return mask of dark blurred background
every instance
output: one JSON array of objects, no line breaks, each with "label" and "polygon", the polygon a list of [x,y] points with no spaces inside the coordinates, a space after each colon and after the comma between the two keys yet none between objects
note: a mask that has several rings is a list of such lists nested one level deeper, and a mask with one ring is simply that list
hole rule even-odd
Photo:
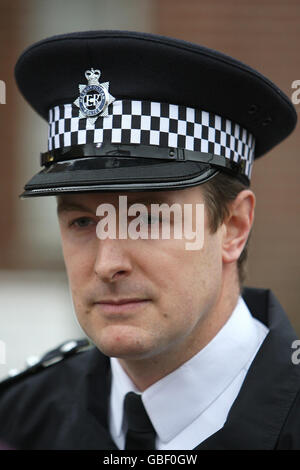
[{"label": "dark blurred background", "polygon": [[[17,91],[13,74],[14,64],[23,49],[36,41],[55,34],[92,29],[119,29],[151,32],[195,42],[223,52],[236,58],[258,70],[274,82],[291,98],[293,91],[292,82],[300,79],[299,47],[300,43],[300,0],[128,0],[25,0],[0,0],[0,79],[6,83],[6,104],[0,104],[0,133],[1,151],[0,193],[0,340],[5,346],[5,356],[0,357],[0,379],[11,367],[22,367],[26,355],[38,354],[69,337],[83,335],[74,317],[63,261],[55,212],[55,203],[52,197],[27,200],[17,199],[25,183],[39,168],[39,152],[47,150],[47,125],[31,109]],[[293,325],[300,335],[300,318],[298,314],[300,299],[299,273],[300,205],[299,191],[300,171],[299,153],[300,133],[298,125],[292,136],[256,163],[252,175],[252,187],[257,197],[256,219],[250,246],[247,285],[272,289],[286,310]],[[300,111],[300,103],[295,110]]]}]

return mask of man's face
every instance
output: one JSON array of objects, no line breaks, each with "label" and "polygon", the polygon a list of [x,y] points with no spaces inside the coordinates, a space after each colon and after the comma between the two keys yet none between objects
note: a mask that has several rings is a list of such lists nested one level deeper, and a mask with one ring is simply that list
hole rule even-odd
[{"label": "man's face", "polygon": [[[87,335],[104,354],[125,359],[142,359],[175,352],[197,349],[196,343],[203,320],[214,308],[220,294],[222,279],[222,227],[214,234],[210,234],[206,207],[204,214],[204,244],[201,250],[186,250],[186,239],[150,239],[110,239],[100,240],[96,233],[96,227],[100,219],[96,214],[97,207],[104,203],[114,204],[118,216],[119,193],[87,193],[74,195],[62,195],[58,201],[58,211],[64,257],[76,313],[81,326]],[[178,203],[184,208],[183,204],[204,204],[201,188],[195,187],[183,190],[154,192],[126,193],[128,207],[138,200],[154,202]],[[135,302],[119,305],[129,299]],[[193,218],[196,212],[193,208]]]}]

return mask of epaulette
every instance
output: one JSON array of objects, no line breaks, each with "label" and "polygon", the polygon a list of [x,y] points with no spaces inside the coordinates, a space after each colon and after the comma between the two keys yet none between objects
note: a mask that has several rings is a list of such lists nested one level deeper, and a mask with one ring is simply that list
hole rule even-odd
[{"label": "epaulette", "polygon": [[84,338],[83,339],[71,340],[66,341],[60,345],[56,348],[47,352],[40,357],[34,356],[29,357],[26,361],[26,367],[22,370],[12,369],[8,372],[8,376],[0,381],[0,387],[5,384],[9,384],[17,381],[22,378],[29,376],[47,368],[57,363],[62,361],[66,358],[90,349],[92,346],[88,339]]}]

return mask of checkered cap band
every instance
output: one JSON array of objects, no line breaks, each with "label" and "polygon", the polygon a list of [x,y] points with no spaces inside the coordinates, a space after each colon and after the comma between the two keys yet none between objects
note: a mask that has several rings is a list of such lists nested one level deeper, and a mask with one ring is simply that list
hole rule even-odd
[{"label": "checkered cap band", "polygon": [[54,149],[90,143],[101,143],[106,142],[128,144],[157,145],[155,146],[180,148],[223,156],[235,162],[245,160],[244,174],[250,180],[254,154],[255,139],[247,130],[227,119],[211,113],[179,105],[143,101],[115,100],[108,108],[108,117],[99,117],[93,125],[85,118],[79,118],[79,110],[76,106],[69,104],[54,107],[49,112],[49,151]]}]

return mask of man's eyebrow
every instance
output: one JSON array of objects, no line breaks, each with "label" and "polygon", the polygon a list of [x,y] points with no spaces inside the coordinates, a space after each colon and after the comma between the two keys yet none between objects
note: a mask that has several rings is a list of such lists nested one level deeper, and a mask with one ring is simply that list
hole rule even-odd
[{"label": "man's eyebrow", "polygon": [[93,211],[88,207],[80,203],[71,202],[63,201],[59,201],[57,205],[57,213],[58,215],[64,212],[73,211],[80,211],[89,212],[94,214],[94,211]]}]

